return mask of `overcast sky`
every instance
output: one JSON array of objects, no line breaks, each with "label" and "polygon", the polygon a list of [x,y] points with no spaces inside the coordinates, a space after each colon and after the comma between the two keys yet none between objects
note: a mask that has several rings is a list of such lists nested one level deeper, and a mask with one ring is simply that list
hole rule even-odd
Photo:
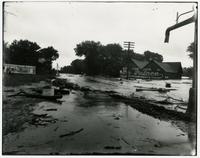
[{"label": "overcast sky", "polygon": [[[75,54],[74,49],[78,43],[87,40],[99,41],[105,45],[109,43],[119,43],[123,47],[123,41],[131,41],[135,42],[135,52],[142,54],[146,49],[163,55],[165,61],[182,62],[182,67],[187,67],[192,65],[192,60],[188,58],[188,53],[186,50],[189,44],[194,41],[194,25],[193,23],[180,28],[171,32],[169,43],[164,43],[165,31],[167,27],[175,24],[176,15],[177,11],[181,13],[191,10],[195,3],[98,3],[90,2],[91,3],[70,2],[7,2],[4,9],[5,13],[4,30],[4,40],[10,43],[15,39],[27,39],[31,41],[36,42],[43,48],[48,46],[52,46],[58,50],[60,57],[54,63],[54,68],[57,62],[61,68],[61,66],[69,65],[74,59],[78,58]],[[180,21],[192,16],[193,12],[180,18]]]}]

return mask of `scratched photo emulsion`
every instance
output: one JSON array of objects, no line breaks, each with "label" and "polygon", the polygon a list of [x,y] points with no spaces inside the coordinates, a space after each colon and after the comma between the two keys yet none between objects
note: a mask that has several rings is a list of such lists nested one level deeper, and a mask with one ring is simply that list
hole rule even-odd
[{"label": "scratched photo emulsion", "polygon": [[196,126],[197,116],[197,19],[197,2],[122,2],[118,1],[112,2],[105,1],[99,2],[73,2],[69,1],[57,2],[40,2],[14,1],[10,2],[4,1],[3,6],[3,29],[2,88],[2,155],[9,155],[135,155],[176,156],[183,155],[187,156],[196,155],[197,130]]}]

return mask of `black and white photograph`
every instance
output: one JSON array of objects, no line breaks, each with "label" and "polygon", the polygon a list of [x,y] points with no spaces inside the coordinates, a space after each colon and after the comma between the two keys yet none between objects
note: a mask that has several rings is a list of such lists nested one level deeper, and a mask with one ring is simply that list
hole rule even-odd
[{"label": "black and white photograph", "polygon": [[197,105],[198,39],[198,1],[193,1],[23,1],[2,1],[2,121],[2,155],[22,156],[41,155],[60,155],[64,156],[73,155],[90,155],[159,156],[197,156]]}]

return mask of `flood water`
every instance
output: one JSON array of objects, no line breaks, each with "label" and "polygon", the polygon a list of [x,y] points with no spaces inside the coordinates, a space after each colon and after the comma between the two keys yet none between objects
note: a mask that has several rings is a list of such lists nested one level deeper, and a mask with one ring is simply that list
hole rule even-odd
[{"label": "flood water", "polygon": [[[166,105],[164,105],[167,109],[180,111],[181,112],[185,112],[186,107],[189,99],[189,90],[192,86],[192,80],[187,78],[180,79],[174,80],[150,80],[150,81],[138,79],[136,80],[129,80],[123,79],[121,82],[119,78],[113,78],[95,77],[67,74],[61,74],[60,78],[66,78],[70,82],[78,84],[80,86],[88,87],[91,89],[107,91],[113,91],[117,92],[122,95],[129,96],[140,97],[156,101],[161,101],[169,97],[174,98],[169,101],[174,104]],[[136,91],[137,88],[165,88],[166,83],[170,83],[172,89],[176,89],[165,93],[161,93],[157,91]],[[184,107],[182,108],[177,108],[177,105]],[[181,100],[181,105],[180,103]]]},{"label": "flood water", "polygon": [[[148,154],[171,155],[191,155],[192,149],[188,135],[188,124],[181,122],[182,129],[170,120],[162,121],[142,113],[136,110],[130,106],[118,101],[113,100],[108,95],[96,92],[91,92],[85,93],[78,91],[73,91],[68,95],[64,95],[61,104],[52,102],[42,101],[36,104],[33,111],[34,114],[46,114],[55,120],[54,121],[43,126],[37,125],[24,124],[25,129],[21,132],[15,133],[10,133],[4,137],[4,151],[10,152],[14,152],[17,154],[75,154],[110,153],[133,154]],[[81,86],[89,86],[95,89],[120,91],[119,92],[128,94],[132,90],[133,84],[132,82],[128,81],[122,85],[116,80],[107,81],[103,79],[95,80],[74,75],[65,76],[65,77]],[[81,129],[81,131],[73,135],[60,136],[73,131],[77,131]],[[177,87],[182,84],[176,84]],[[57,109],[55,110],[47,110],[49,109]],[[159,82],[161,85],[162,81]]]},{"label": "flood water", "polygon": [[[76,83],[81,86],[87,86],[93,89],[102,90],[110,90],[115,91],[127,96],[133,94],[137,96],[142,96],[149,99],[160,100],[168,96],[172,97],[176,99],[183,100],[183,101],[188,102],[189,96],[189,90],[192,86],[192,80],[187,78],[180,79],[174,80],[150,80],[150,81],[138,79],[136,80],[128,80],[124,79],[121,82],[119,78],[113,78],[95,77],[67,74],[61,74],[60,78],[66,78],[71,82]],[[161,93],[154,91],[148,91],[136,92],[136,88],[142,87],[147,88],[165,88],[165,83],[169,83],[171,84],[171,88],[176,89],[175,91],[171,91],[167,93]]]}]

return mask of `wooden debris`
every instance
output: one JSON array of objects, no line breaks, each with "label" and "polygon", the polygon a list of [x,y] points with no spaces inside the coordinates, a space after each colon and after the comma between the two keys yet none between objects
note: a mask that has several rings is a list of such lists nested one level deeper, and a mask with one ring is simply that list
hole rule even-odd
[{"label": "wooden debris", "polygon": [[172,104],[174,103],[170,102],[166,99],[165,100],[159,101],[154,101],[155,103],[164,104]]},{"label": "wooden debris", "polygon": [[120,119],[120,117],[116,117],[113,119],[118,120]]},{"label": "wooden debris", "polygon": [[25,92],[19,92],[11,95],[7,95],[7,97],[9,97],[20,96]]},{"label": "wooden debris", "polygon": [[132,148],[136,151],[137,149],[126,140],[122,137],[121,140]]},{"label": "wooden debris", "polygon": [[14,92],[16,90],[12,89],[7,89],[9,90],[4,90],[4,92]]},{"label": "wooden debris", "polygon": [[53,108],[49,109],[46,109],[46,111],[57,111],[57,109]]},{"label": "wooden debris", "polygon": [[166,88],[168,89],[164,88],[138,88],[137,87],[136,92],[143,91],[153,91],[164,92],[168,92],[173,90],[177,90],[178,89],[174,89],[170,88],[172,89]]},{"label": "wooden debris", "polygon": [[184,107],[179,105],[179,106],[176,107],[179,108],[183,110],[187,110],[187,107]]},{"label": "wooden debris", "polygon": [[185,134],[183,133],[179,134],[175,136],[185,136]]},{"label": "wooden debris", "polygon": [[53,86],[60,87],[64,87],[62,88],[66,87],[66,84],[67,80],[65,79],[61,79],[57,78],[51,81]]},{"label": "wooden debris", "polygon": [[56,95],[57,94],[59,93],[64,94],[70,94],[70,90],[69,89],[65,89],[59,88],[61,89],[54,89]]},{"label": "wooden debris", "polygon": [[33,118],[31,119],[29,123],[32,125],[39,126],[46,126],[50,123],[56,123],[57,119],[51,118],[53,117],[46,115],[48,114],[33,114]]},{"label": "wooden debris", "polygon": [[31,90],[37,93],[42,94],[42,89],[40,88],[31,88]]},{"label": "wooden debris", "polygon": [[56,130],[60,127],[57,127],[53,130],[56,131],[58,131]]},{"label": "wooden debris", "polygon": [[47,114],[36,114],[32,115],[35,117],[47,117]]},{"label": "wooden debris", "polygon": [[127,97],[122,95],[116,94],[108,94],[112,97],[118,99],[130,99]]},{"label": "wooden debris", "polygon": [[162,145],[160,142],[158,142],[153,146],[156,147],[160,148]]},{"label": "wooden debris", "polygon": [[171,87],[171,83],[166,83],[165,86],[166,88],[170,88]]},{"label": "wooden debris", "polygon": [[188,121],[189,119],[189,117],[182,112],[169,109],[166,108],[162,106],[158,106],[157,103],[153,102],[153,100],[145,100],[138,98],[135,97],[131,98],[118,94],[109,94],[109,96],[113,97],[115,99],[122,101],[127,104],[133,107],[137,110],[141,112],[149,115],[159,119],[169,117],[169,116],[173,119],[184,120]]},{"label": "wooden debris", "polygon": [[121,149],[121,146],[105,146],[104,149],[117,149],[117,150]]},{"label": "wooden debris", "polygon": [[45,95],[37,94],[33,94],[22,91],[15,94],[6,96],[8,97],[19,96],[23,96],[31,98],[37,98],[51,100],[61,99],[62,97],[62,95],[47,96]]},{"label": "wooden debris", "polygon": [[85,129],[82,128],[76,131],[72,131],[66,134],[60,135],[61,138],[67,136],[71,136],[76,134],[79,133]]},{"label": "wooden debris", "polygon": [[128,145],[130,145],[130,143],[122,137],[121,140],[127,144]]},{"label": "wooden debris", "polygon": [[166,98],[172,99],[177,101],[184,102],[182,99],[177,99],[169,96]]}]

